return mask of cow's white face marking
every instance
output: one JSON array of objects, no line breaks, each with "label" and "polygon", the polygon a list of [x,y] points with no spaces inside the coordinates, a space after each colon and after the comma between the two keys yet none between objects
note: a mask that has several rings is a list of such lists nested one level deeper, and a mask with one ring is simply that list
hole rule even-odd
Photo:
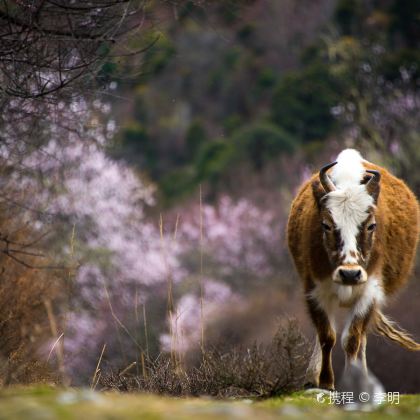
[{"label": "cow's white face marking", "polygon": [[357,237],[362,224],[370,215],[369,210],[374,207],[374,199],[368,192],[365,185],[360,183],[365,173],[365,169],[362,163],[364,161],[358,151],[348,149],[341,152],[337,159],[337,163],[333,168],[331,178],[337,190],[328,193],[325,199],[325,205],[331,215],[337,230],[339,231],[342,242],[341,247],[341,254],[342,266],[337,267],[333,274],[333,281],[341,282],[339,271],[344,266],[356,269],[360,269],[362,274],[359,282],[365,282],[367,279],[367,273],[359,264],[361,256],[357,245]]},{"label": "cow's white face marking", "polygon": [[367,193],[365,185],[359,185],[349,186],[344,189],[339,189],[329,193],[326,202],[326,206],[332,216],[335,224],[340,233],[343,244],[342,253],[343,263],[352,264],[357,264],[357,257],[358,253],[357,244],[357,237],[361,224],[366,220],[369,215],[369,209],[374,206],[373,198]]}]

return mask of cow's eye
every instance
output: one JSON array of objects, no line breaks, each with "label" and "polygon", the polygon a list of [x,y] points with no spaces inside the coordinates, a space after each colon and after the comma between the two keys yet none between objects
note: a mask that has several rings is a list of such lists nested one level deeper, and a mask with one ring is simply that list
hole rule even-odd
[{"label": "cow's eye", "polygon": [[321,224],[324,231],[331,231],[331,226],[328,224],[324,222],[321,223]]},{"label": "cow's eye", "polygon": [[368,231],[374,231],[376,228],[376,223],[371,223],[367,228]]}]

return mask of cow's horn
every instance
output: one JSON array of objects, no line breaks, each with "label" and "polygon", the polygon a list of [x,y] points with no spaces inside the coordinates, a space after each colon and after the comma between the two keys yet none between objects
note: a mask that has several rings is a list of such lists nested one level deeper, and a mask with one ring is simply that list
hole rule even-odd
[{"label": "cow's horn", "polygon": [[329,169],[338,163],[336,162],[332,162],[322,167],[319,173],[320,181],[326,192],[327,193],[337,190],[331,179],[327,173],[328,169]]},{"label": "cow's horn", "polygon": [[381,176],[380,172],[375,170],[366,170],[366,172],[372,174],[372,176],[366,185],[366,189],[370,192],[376,190],[376,189],[380,182]]}]

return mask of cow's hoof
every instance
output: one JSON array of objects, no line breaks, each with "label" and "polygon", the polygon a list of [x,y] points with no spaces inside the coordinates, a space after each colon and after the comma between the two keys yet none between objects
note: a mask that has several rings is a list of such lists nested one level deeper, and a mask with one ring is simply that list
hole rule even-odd
[{"label": "cow's hoof", "polygon": [[326,384],[321,384],[320,383],[319,388],[329,392],[334,392],[335,390],[334,386]]},{"label": "cow's hoof", "polygon": [[306,390],[311,389],[315,389],[319,388],[316,383],[308,382],[304,384],[304,389]]}]

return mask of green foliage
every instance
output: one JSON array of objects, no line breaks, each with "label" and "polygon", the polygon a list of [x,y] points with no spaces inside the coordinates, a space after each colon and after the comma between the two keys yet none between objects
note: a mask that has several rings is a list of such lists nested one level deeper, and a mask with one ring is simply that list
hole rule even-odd
[{"label": "green foliage", "polygon": [[420,43],[420,26],[419,22],[420,16],[420,2],[417,0],[394,0],[389,8],[389,10],[391,17],[391,25],[390,30],[392,35],[402,36],[406,45],[410,48],[418,48]]},{"label": "green foliage", "polygon": [[246,42],[250,40],[254,34],[255,32],[255,25],[251,24],[252,23],[248,23],[244,25],[243,25],[238,31],[237,35],[239,40],[243,41],[241,42]]},{"label": "green foliage", "polygon": [[[338,0],[328,23],[324,17],[314,16],[322,30],[301,28],[297,33],[296,26],[299,19],[287,1],[282,9],[272,0],[268,3],[273,13],[289,13],[293,18],[282,33],[281,44],[277,39],[275,23],[267,21],[259,6],[251,0],[207,2],[204,8],[200,2],[186,1],[176,8],[178,20],[167,24],[155,45],[147,51],[141,63],[137,63],[136,71],[141,66],[143,75],[136,80],[134,105],[119,143],[120,154],[147,171],[161,187],[162,195],[173,200],[193,191],[199,183],[210,182],[215,191],[228,185],[232,168],[245,167],[259,171],[279,155],[293,152],[299,144],[307,150],[321,150],[324,142],[334,134],[342,134],[350,124],[340,116],[348,104],[364,120],[363,133],[371,132],[366,116],[373,114],[374,94],[365,84],[376,80],[380,89],[389,89],[389,82],[399,86],[408,73],[414,87],[419,79],[420,63],[418,21],[420,3],[413,0],[402,1],[392,0],[365,3],[360,0]],[[142,41],[142,45],[157,38],[153,29]],[[307,41],[296,44],[298,38]]]},{"label": "green foliage", "polygon": [[252,0],[225,0],[220,2],[219,3],[218,8],[218,12],[222,19],[228,24],[233,24],[239,19],[239,15],[243,6],[247,3],[251,3]]},{"label": "green foliage", "polygon": [[233,47],[228,50],[225,55],[224,60],[224,67],[226,71],[233,71],[238,64],[239,61],[241,57],[241,50],[238,48]]},{"label": "green foliage", "polygon": [[102,83],[109,81],[112,77],[114,77],[117,71],[118,65],[113,61],[108,60],[103,63],[103,64],[101,68],[96,77],[99,82]]},{"label": "green foliage", "polygon": [[258,84],[263,88],[268,88],[272,87],[275,83],[276,81],[276,77],[275,73],[273,69],[268,67],[263,69],[262,69],[259,75],[258,80]]},{"label": "green foliage", "polygon": [[142,124],[147,124],[148,112],[147,104],[145,102],[144,97],[140,94],[136,93],[134,100],[134,104],[133,115],[136,121]]},{"label": "green foliage", "polygon": [[281,79],[276,88],[273,99],[272,108],[272,118],[275,123],[289,132],[305,141],[315,140],[325,138],[334,125],[335,121],[330,111],[340,98],[337,89],[337,83],[330,74],[327,66],[321,63],[316,63],[311,65],[299,72],[290,73]]},{"label": "green foliage", "polygon": [[228,168],[234,157],[235,148],[231,142],[223,140],[217,140],[205,144],[202,148],[195,163],[197,172],[197,180],[201,181],[206,180],[213,182],[217,181],[222,174]]},{"label": "green foliage", "polygon": [[119,141],[114,146],[112,153],[115,157],[122,158],[131,163],[139,166],[139,167],[148,171],[153,175],[157,169],[158,159],[158,151],[154,142],[150,139],[144,126],[139,123],[132,123],[125,126],[120,135]]},{"label": "green foliage", "polygon": [[389,52],[385,54],[381,63],[382,72],[385,78],[391,81],[397,81],[401,76],[401,70],[404,69],[410,73],[414,80],[420,80],[420,51],[417,49],[412,49],[404,48],[406,49],[401,49],[395,52]]},{"label": "green foliage", "polygon": [[[379,75],[383,74],[387,78],[394,81],[401,77],[400,68],[411,69],[418,72],[419,60],[418,48],[420,44],[420,27],[419,23],[420,9],[420,4],[417,0],[397,1],[399,0],[374,2],[369,9],[365,8],[363,3],[359,0],[340,0],[335,11],[334,19],[338,26],[344,38],[349,35],[363,45],[363,55],[359,55],[359,59],[363,57],[367,62],[371,61],[372,45],[385,49],[382,60],[374,70]],[[357,64],[357,57],[353,57],[353,64]]]},{"label": "green foliage", "polygon": [[203,142],[204,136],[202,127],[198,124],[193,124],[190,128],[188,136],[191,142],[201,142],[201,148],[196,151],[193,159],[194,167],[188,166],[172,171],[160,181],[160,186],[164,196],[171,199],[191,193],[198,184],[205,181],[210,182],[214,187],[230,171],[238,165],[245,164],[250,161],[254,169],[258,171],[262,169],[265,163],[274,157],[284,153],[291,154],[299,144],[298,140],[284,130],[270,123],[263,122],[244,127],[234,132],[230,138]]},{"label": "green foliage", "polygon": [[176,50],[174,45],[168,37],[161,33],[155,34],[152,33],[150,36],[152,47],[148,49],[145,54],[144,59],[143,73],[147,76],[155,76],[164,70],[173,56],[175,54]]},{"label": "green foliage", "polygon": [[236,149],[236,155],[247,161],[251,161],[255,169],[261,170],[266,162],[282,153],[292,154],[298,144],[297,139],[281,128],[269,123],[262,122],[245,127],[236,132],[231,138]]},{"label": "green foliage", "polygon": [[207,139],[207,135],[205,130],[202,124],[197,120],[190,124],[190,126],[186,134],[185,143],[186,141],[186,153],[185,153],[187,161],[194,159],[197,155],[197,153],[201,146],[205,143]]},{"label": "green foliage", "polygon": [[201,6],[195,4],[195,2],[190,0],[185,2],[181,6],[180,4],[177,10],[178,10],[178,16],[180,20],[181,20],[185,19],[194,15],[194,17],[204,19],[205,17],[205,12]]},{"label": "green foliage", "polygon": [[172,203],[175,199],[179,199],[185,196],[194,191],[197,184],[196,181],[196,175],[193,167],[187,166],[169,172],[167,175],[163,176],[159,183],[160,190],[164,200],[167,203]]},{"label": "green foliage", "polygon": [[359,0],[339,0],[334,16],[335,20],[340,28],[343,35],[350,35],[354,33],[359,29],[361,20],[363,19],[363,2]]},{"label": "green foliage", "polygon": [[233,113],[226,118],[223,123],[225,133],[230,136],[235,130],[239,129],[244,122],[243,119],[240,114],[236,113]]}]

